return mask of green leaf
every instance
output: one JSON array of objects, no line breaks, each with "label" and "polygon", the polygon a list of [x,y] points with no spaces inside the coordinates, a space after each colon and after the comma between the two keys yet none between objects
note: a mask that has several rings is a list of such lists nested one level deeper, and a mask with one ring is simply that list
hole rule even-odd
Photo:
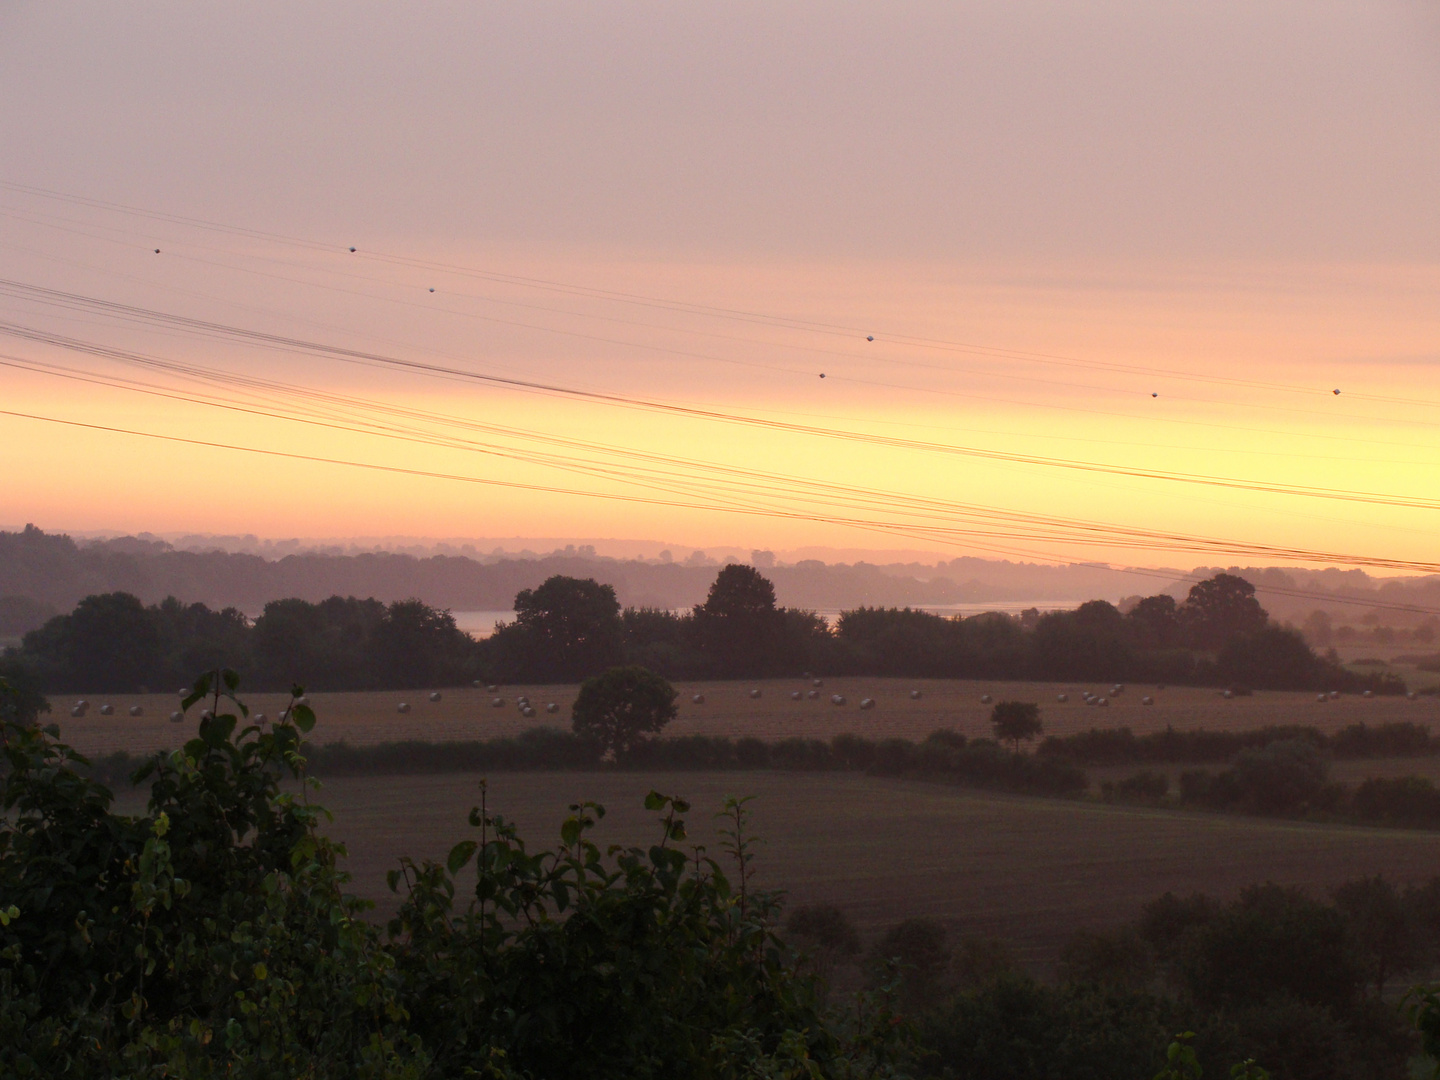
[{"label": "green leaf", "polygon": [[314,712],[308,705],[294,705],[291,710],[291,718],[296,727],[303,733],[309,733],[315,725],[316,719]]},{"label": "green leaf", "polygon": [[477,849],[477,843],[472,840],[466,840],[459,843],[452,848],[447,859],[447,866],[450,873],[455,874],[467,864]]},{"label": "green leaf", "polygon": [[232,669],[226,668],[221,673],[221,678],[226,689],[233,693],[239,685],[239,676],[237,672]]},{"label": "green leaf", "polygon": [[579,817],[569,817],[563,823],[561,829],[562,843],[568,847],[576,844],[582,834],[582,827]]},{"label": "green leaf", "polygon": [[657,811],[663,809],[668,801],[667,798],[655,790],[651,790],[644,799],[644,809],[651,811]]}]

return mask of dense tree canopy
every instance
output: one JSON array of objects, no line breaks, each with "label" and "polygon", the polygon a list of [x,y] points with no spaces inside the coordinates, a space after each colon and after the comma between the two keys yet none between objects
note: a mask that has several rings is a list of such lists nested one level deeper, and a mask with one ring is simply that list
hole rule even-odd
[{"label": "dense tree canopy", "polygon": [[1165,682],[1252,688],[1403,691],[1404,683],[1389,674],[1359,674],[1316,655],[1295,631],[1267,623],[1247,583],[1224,574],[1196,586],[1184,605],[1165,595],[1139,599],[1124,615],[1107,601],[1091,601],[1073,610],[1011,616],[996,612],[954,618],[910,609],[859,608],[841,613],[833,626],[815,613],[776,606],[772,584],[751,566],[728,566],[719,572],[706,602],[687,612],[645,608],[621,610],[610,585],[558,575],[516,596],[517,618],[478,643],[457,628],[451,616],[413,599],[389,604],[338,595],[316,604],[297,599],[271,601],[252,626],[236,609],[215,610],[170,599],[149,608],[123,593],[93,597],[29,634],[6,661],[29,682],[54,692],[113,692],[171,685],[197,666],[242,665],[255,670],[261,688],[281,688],[297,681],[324,691],[462,685],[479,678],[502,683],[577,682],[615,666],[638,663],[673,679],[769,677],[804,673],[901,677],[1063,680],[1069,682]]}]

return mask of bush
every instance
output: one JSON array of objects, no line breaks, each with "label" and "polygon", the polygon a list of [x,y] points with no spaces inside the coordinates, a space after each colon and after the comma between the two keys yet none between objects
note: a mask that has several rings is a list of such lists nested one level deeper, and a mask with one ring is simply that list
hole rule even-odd
[{"label": "bush", "polygon": [[1160,803],[1168,795],[1170,783],[1168,778],[1165,774],[1148,771],[1142,771],[1122,780],[1102,784],[1102,797],[1107,801],[1125,802],[1152,805]]},{"label": "bush", "polygon": [[1440,825],[1440,791],[1428,778],[1408,776],[1393,778],[1370,778],[1360,784],[1351,798],[1351,808],[1356,817],[1366,821],[1386,824],[1417,827],[1432,827]]}]

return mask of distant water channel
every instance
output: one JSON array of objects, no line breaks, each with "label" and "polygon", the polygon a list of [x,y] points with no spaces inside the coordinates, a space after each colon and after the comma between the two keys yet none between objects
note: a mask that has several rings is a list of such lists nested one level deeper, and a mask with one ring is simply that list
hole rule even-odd
[{"label": "distant water channel", "polygon": [[[938,605],[912,605],[920,609],[944,616],[967,616],[988,612],[1002,612],[1013,615],[1034,607],[1042,612],[1074,609],[1080,601],[1070,600],[1026,600],[1022,601],[1000,601],[984,604]],[[478,639],[483,639],[493,634],[495,622],[509,622],[515,618],[515,610],[484,610],[468,611],[456,610],[451,612],[459,629]],[[817,612],[833,624],[843,609],[821,609]],[[689,609],[676,609],[677,613]]]}]

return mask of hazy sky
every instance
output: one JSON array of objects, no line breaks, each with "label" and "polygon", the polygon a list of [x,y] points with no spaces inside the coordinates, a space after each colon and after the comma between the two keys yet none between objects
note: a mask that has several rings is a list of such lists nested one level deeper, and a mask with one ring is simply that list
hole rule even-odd
[{"label": "hazy sky", "polygon": [[[1435,499],[1440,336],[1440,11],[1433,3],[1248,3],[594,4],[0,4],[0,279],[242,329],[652,403],[644,409],[351,362],[24,292],[0,290],[0,355],[0,409],[172,436],[527,486],[499,487],[270,457],[0,415],[0,525],[290,534],[650,536],[692,545],[899,547],[1174,565],[1329,555],[1433,563],[1436,509],[1391,503]],[[866,436],[869,442],[676,414],[675,404]],[[1258,545],[1256,558],[1205,556],[1152,534]],[[197,396],[196,364],[246,413],[156,395]],[[1260,491],[1132,476],[1149,469],[1262,486]],[[114,349],[191,367],[157,373],[120,360]],[[896,439],[954,445],[1011,460],[893,445]],[[1274,486],[1340,489],[1344,500],[1276,493]],[[27,188],[195,220],[161,220]],[[1063,527],[993,513],[1073,518]]]}]

